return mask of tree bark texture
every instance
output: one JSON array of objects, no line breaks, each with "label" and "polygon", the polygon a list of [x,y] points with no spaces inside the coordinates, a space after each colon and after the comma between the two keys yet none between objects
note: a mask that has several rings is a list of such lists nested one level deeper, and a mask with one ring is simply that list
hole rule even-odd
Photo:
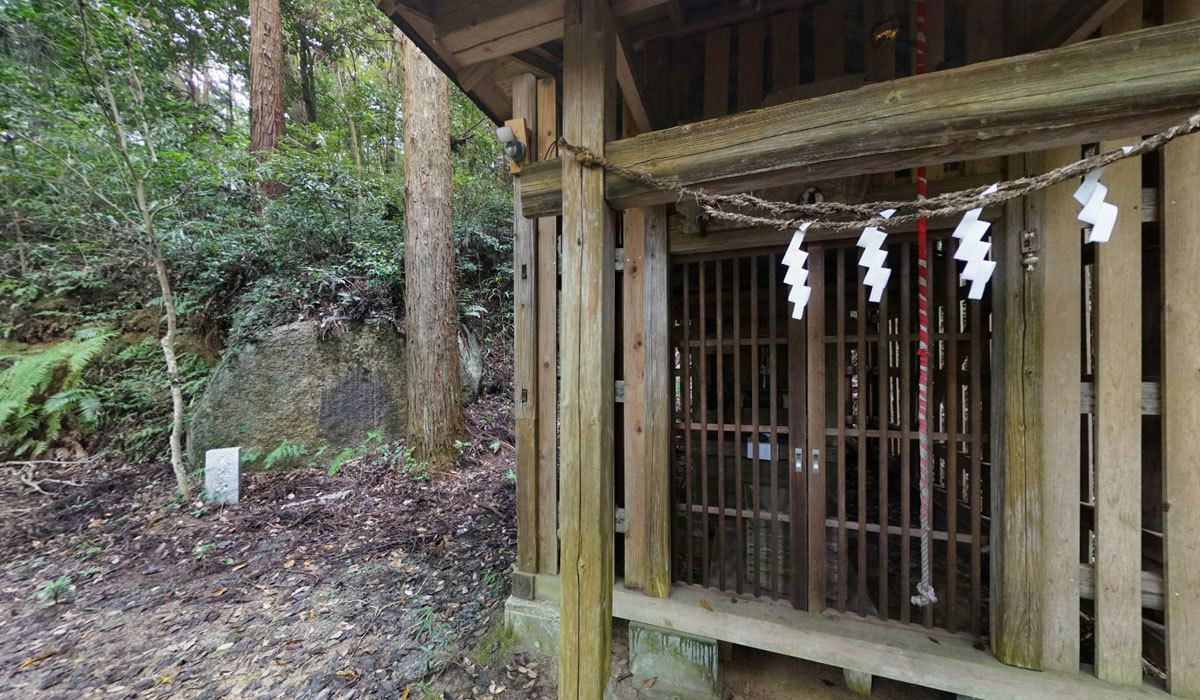
[{"label": "tree bark texture", "polygon": [[[282,30],[279,0],[250,0],[251,45],[249,55],[250,81],[251,135],[249,150],[261,159],[270,151],[276,148],[283,134],[285,101],[284,86],[284,58]],[[274,182],[263,182],[261,190],[270,197],[276,197],[282,194],[282,186]]]},{"label": "tree bark texture", "polygon": [[404,93],[405,255],[408,388],[408,446],[418,460],[428,461],[433,469],[450,467],[458,455],[453,443],[463,432],[457,340],[452,226],[448,80],[409,39],[403,39]]}]

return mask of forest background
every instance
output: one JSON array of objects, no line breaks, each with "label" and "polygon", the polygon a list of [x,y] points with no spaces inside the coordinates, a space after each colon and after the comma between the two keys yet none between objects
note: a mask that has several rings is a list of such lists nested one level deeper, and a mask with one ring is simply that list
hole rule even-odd
[{"label": "forest background", "polygon": [[[130,171],[142,172],[156,240],[169,275],[181,326],[176,339],[184,409],[190,411],[219,361],[279,325],[308,318],[389,325],[402,332],[404,307],[404,107],[400,35],[370,3],[356,0],[283,0],[280,7],[284,49],[286,128],[274,152],[256,159],[249,151],[249,9],[247,0],[198,0],[150,4],[117,1],[0,0],[0,394],[0,457],[12,461],[39,459],[77,460],[103,453],[131,462],[168,463],[172,399],[161,347],[164,307],[145,234],[132,201]],[[470,100],[451,85],[449,136],[453,162],[453,218],[459,321],[472,328],[487,353],[507,358],[511,331],[511,178],[490,124]],[[130,134],[129,163],[112,138],[110,92]],[[277,197],[264,196],[263,183],[271,183]]]}]

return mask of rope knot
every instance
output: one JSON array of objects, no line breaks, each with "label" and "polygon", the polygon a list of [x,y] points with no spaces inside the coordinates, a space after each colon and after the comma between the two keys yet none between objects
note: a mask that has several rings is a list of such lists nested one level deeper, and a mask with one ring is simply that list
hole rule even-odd
[{"label": "rope knot", "polygon": [[919,607],[924,607],[937,603],[937,598],[935,592],[932,586],[923,582],[917,584],[918,594],[911,597],[912,604]]}]

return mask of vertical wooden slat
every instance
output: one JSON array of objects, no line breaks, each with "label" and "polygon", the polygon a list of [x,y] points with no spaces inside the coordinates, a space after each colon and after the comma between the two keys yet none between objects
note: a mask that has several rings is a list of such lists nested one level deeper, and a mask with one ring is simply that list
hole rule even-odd
[{"label": "vertical wooden slat", "polygon": [[904,244],[901,248],[901,261],[900,356],[900,499],[901,521],[900,556],[900,583],[901,621],[906,624],[911,622],[911,584],[910,580],[911,560],[911,458],[912,438],[910,424],[912,395],[916,388],[912,381],[912,358],[914,354],[912,334],[912,246]]},{"label": "vertical wooden slat", "polygon": [[785,88],[793,87],[799,84],[799,10],[789,10],[774,15],[771,19],[772,83],[770,91],[775,92]]},{"label": "vertical wooden slat", "polygon": [[947,587],[944,597],[946,604],[945,628],[953,633],[957,629],[955,617],[957,599],[958,529],[957,525],[958,503],[958,468],[957,459],[959,450],[958,437],[960,416],[958,409],[960,385],[960,362],[958,354],[958,344],[960,333],[960,315],[958,275],[950,243],[946,241],[944,248],[945,299],[944,303],[946,360],[945,364],[946,390],[946,496],[947,522]]},{"label": "vertical wooden slat", "polygon": [[[1102,679],[1136,685],[1142,682],[1141,557],[1141,404],[1140,395],[1142,367],[1141,278],[1142,265],[1141,206],[1142,177],[1140,157],[1117,162],[1104,172],[1110,201],[1119,207],[1118,223],[1109,242],[1095,246],[1096,305],[1095,450],[1096,621],[1095,634],[1096,674]],[[1105,36],[1142,28],[1143,0],[1129,0],[1101,28]],[[1101,152],[1119,148],[1124,142],[1102,142]]]},{"label": "vertical wooden slat", "polygon": [[[1163,472],[1165,583],[1168,687],[1173,694],[1185,697],[1200,697],[1200,664],[1196,664],[1196,650],[1200,648],[1200,550],[1197,546],[1197,535],[1200,531],[1200,469],[1195,468],[1200,445],[1200,353],[1196,352],[1200,341],[1200,277],[1196,272],[1200,267],[1200,204],[1195,184],[1200,180],[1200,137],[1189,136],[1167,145],[1163,154],[1163,285],[1164,303],[1163,336]],[[1164,0],[1164,18],[1167,23],[1200,18],[1200,4],[1190,0]]]},{"label": "vertical wooden slat", "polygon": [[874,41],[870,34],[873,28],[879,23],[895,16],[895,0],[864,0],[863,6],[864,20],[864,34],[866,50],[865,65],[865,80],[869,83],[893,79],[895,73],[895,40]]},{"label": "vertical wooden slat", "polygon": [[817,38],[813,44],[814,60],[814,81],[820,81],[838,77],[845,73],[845,4],[838,2],[824,2],[813,7],[812,22]]},{"label": "vertical wooden slat", "polygon": [[624,416],[624,502],[626,511],[624,541],[624,585],[628,588],[643,588],[646,562],[645,528],[646,524],[645,476],[644,373],[644,278],[642,269],[647,226],[645,208],[630,208],[623,211],[623,286],[622,301],[624,392],[623,412]]},{"label": "vertical wooden slat", "polygon": [[790,502],[789,519],[791,574],[790,598],[794,608],[809,609],[806,589],[809,581],[808,570],[807,523],[805,517],[808,501],[808,477],[809,469],[803,437],[807,428],[806,386],[807,344],[806,322],[792,317],[793,305],[784,301],[783,312],[788,315],[787,327],[788,337],[787,343],[789,435],[790,454],[786,455],[788,465]]},{"label": "vertical wooden slat", "polygon": [[[536,223],[522,215],[520,197],[520,177],[514,179],[514,368],[516,447],[516,467],[518,491],[518,571],[535,574],[538,570],[538,529],[539,515],[538,492],[538,336]],[[513,77],[513,115],[536,125],[537,105],[536,77],[529,73]]]},{"label": "vertical wooden slat", "polygon": [[733,386],[735,437],[733,445],[735,470],[734,489],[734,496],[737,512],[735,522],[735,544],[737,567],[735,586],[739,594],[743,592],[746,566],[745,557],[745,534],[743,516],[743,462],[742,455],[744,440],[742,404],[743,388],[741,371],[743,335],[740,298],[741,292],[741,259],[736,257],[733,262],[732,307],[732,318],[733,326],[731,337],[735,340],[732,347],[734,379]]},{"label": "vertical wooden slat", "polygon": [[[1077,204],[1071,196],[1078,184],[1067,182],[1045,190],[1042,255],[1038,265],[1044,297],[1044,312],[1041,357],[1043,365],[1041,424],[1043,428],[1041,475],[1042,512],[1043,600],[1043,659],[1046,669],[1077,672],[1080,654],[1079,597],[1079,559],[1080,407],[1081,328],[1081,239]],[[1080,148],[1063,148],[1045,153],[1046,170],[1078,160]]]},{"label": "vertical wooden slat", "polygon": [[[928,236],[926,243],[927,276],[926,276],[930,314],[929,321],[933,332],[937,330],[937,288],[938,275],[935,256],[937,243],[933,236]],[[928,430],[933,433],[938,421],[938,404],[936,391],[939,385],[936,378],[938,342],[931,340],[929,347],[929,370],[927,375],[928,417]],[[937,481],[938,472],[935,447],[936,443],[931,436],[928,442],[929,449],[930,489],[929,499],[930,515],[930,526],[933,527],[932,517],[937,493],[932,490]],[[933,626],[933,605],[927,605],[921,609],[923,623],[927,628]],[[937,559],[937,542],[933,540],[930,544],[931,561]],[[937,588],[937,581],[932,583]]]},{"label": "vertical wooden slat", "polygon": [[[600,698],[609,676],[611,653],[614,526],[613,457],[614,365],[613,360],[614,312],[613,218],[604,198],[604,171],[582,165],[569,154],[563,154],[563,268],[561,444],[562,484],[562,562],[559,655],[559,698]],[[609,9],[602,0],[566,0],[564,24],[564,134],[568,140],[601,153],[615,126],[614,42]]]},{"label": "vertical wooden slat", "polygon": [[[969,64],[1001,57],[1004,52],[1004,33],[1002,29],[1005,9],[1004,4],[993,0],[966,0],[966,57]],[[1002,158],[985,158],[965,162],[965,174],[979,174],[995,172],[1001,168]]]},{"label": "vertical wooden slat", "polygon": [[671,384],[670,319],[666,302],[669,296],[669,270],[667,218],[665,205],[644,208],[645,243],[642,260],[644,317],[644,367],[643,371],[644,431],[644,492],[636,496],[646,502],[644,590],[647,595],[666,598],[670,593],[671,477],[670,440],[672,388]]},{"label": "vertical wooden slat", "polygon": [[867,302],[864,267],[856,266],[858,283],[856,287],[857,292],[856,345],[857,359],[855,373],[857,383],[855,420],[857,429],[857,512],[858,528],[856,534],[857,564],[857,586],[856,611],[859,616],[866,616],[868,607],[867,572],[867,492],[866,473],[867,442],[866,427],[867,384],[866,369],[868,361],[866,346]]},{"label": "vertical wooden slat", "polygon": [[683,342],[683,376],[681,392],[684,416],[685,478],[685,527],[686,556],[685,565],[685,579],[688,584],[694,583],[694,555],[693,508],[694,500],[692,487],[694,466],[692,447],[693,442],[694,398],[692,375],[692,334],[691,311],[692,303],[691,280],[691,265],[684,262],[682,266],[683,290],[683,322],[682,326]]},{"label": "vertical wooden slat", "polygon": [[846,315],[845,282],[845,248],[839,247],[836,252],[836,339],[837,361],[836,373],[837,387],[837,403],[835,417],[837,428],[837,459],[838,477],[837,530],[838,544],[837,548],[838,564],[838,612],[845,613],[847,608],[848,588],[848,539],[846,525],[846,468],[846,390],[847,386],[846,365],[845,319]]},{"label": "vertical wooden slat", "polygon": [[710,585],[710,535],[708,455],[710,451],[709,419],[707,398],[709,390],[707,360],[709,344],[707,320],[709,313],[706,297],[707,288],[706,271],[708,263],[703,261],[698,264],[698,270],[699,362],[698,391],[699,395],[700,467],[700,485],[702,530],[701,557],[701,579],[705,586]]},{"label": "vertical wooden slat", "polygon": [[[542,217],[537,220],[537,261],[538,425],[538,548],[537,561],[539,573],[558,574],[558,501],[557,406],[558,376],[557,340],[558,326],[558,271],[557,248],[559,217]],[[537,81],[537,154],[540,158],[557,137],[557,86],[554,78],[542,78]]]},{"label": "vertical wooden slat", "polygon": [[[946,14],[945,10],[946,0],[925,0],[925,47],[926,72],[933,72],[941,69],[945,58],[946,32],[945,22]],[[926,179],[931,182],[943,179],[944,165],[939,163],[926,165]],[[910,0],[910,17],[914,18],[911,22],[914,39],[916,31],[915,8],[916,3],[922,0]],[[915,73],[916,61],[914,40],[912,64]],[[916,177],[915,171],[913,175],[914,181]]]},{"label": "vertical wooden slat", "polygon": [[879,510],[878,557],[879,601],[878,605],[879,617],[885,620],[889,619],[888,600],[889,563],[888,559],[889,513],[888,471],[889,451],[887,436],[889,425],[888,401],[890,396],[889,385],[889,325],[888,304],[889,290],[885,290],[879,306],[878,340],[877,349],[877,402],[879,434],[878,443],[878,478],[877,485]]},{"label": "vertical wooden slat", "polygon": [[702,117],[708,119],[725,115],[728,110],[730,57],[730,30],[727,26],[711,30],[705,34],[705,62],[703,108]]},{"label": "vertical wooden slat", "polygon": [[762,19],[754,19],[738,25],[737,110],[742,111],[757,108],[761,103],[763,96],[763,84],[764,24]]},{"label": "vertical wooden slat", "polygon": [[761,378],[760,365],[760,352],[759,281],[759,257],[751,257],[750,286],[751,371],[752,375],[751,402],[751,417],[753,428],[751,439],[753,474],[753,500],[754,516],[751,522],[751,540],[754,544],[754,554],[752,558],[753,591],[755,596],[761,595],[762,544],[763,538],[762,532],[761,511],[761,464],[759,448],[759,438],[761,431],[761,420],[759,387]]},{"label": "vertical wooden slat", "polygon": [[643,57],[645,96],[647,109],[653,125],[674,125],[673,121],[669,122],[670,113],[673,106],[671,101],[672,93],[667,82],[670,72],[671,50],[671,41],[669,37],[660,37],[646,42],[643,52]]},{"label": "vertical wooden slat", "polygon": [[981,518],[983,510],[981,481],[982,477],[983,425],[983,412],[984,408],[982,378],[982,369],[984,362],[984,341],[987,331],[981,309],[983,301],[968,301],[970,342],[970,353],[968,359],[970,373],[968,394],[969,404],[970,460],[969,483],[970,528],[971,536],[970,563],[971,578],[970,583],[970,633],[977,638],[981,633],[982,602],[981,559],[982,548]]},{"label": "vertical wooden slat", "polygon": [[781,565],[782,557],[782,541],[779,517],[782,506],[779,495],[779,445],[778,434],[779,420],[778,415],[779,393],[778,370],[778,346],[777,327],[778,313],[777,302],[779,294],[777,280],[778,261],[776,254],[768,255],[769,362],[770,432],[770,470],[772,528],[773,536],[768,551],[771,564],[772,578],[771,592],[773,598],[778,598],[783,594]]},{"label": "vertical wooden slat", "polygon": [[726,588],[725,494],[726,490],[725,471],[725,423],[724,344],[727,339],[723,332],[724,305],[723,300],[723,271],[726,261],[718,259],[715,263],[715,302],[716,346],[716,392],[717,466],[717,503],[719,510],[717,520],[717,546],[719,566],[718,584],[721,591]]},{"label": "vertical wooden slat", "polygon": [[812,289],[806,323],[807,333],[807,440],[808,452],[805,456],[809,470],[807,510],[808,528],[808,611],[823,612],[826,607],[826,504],[825,500],[826,444],[826,368],[825,363],[827,346],[825,338],[825,248],[812,245],[809,249],[809,284]]}]

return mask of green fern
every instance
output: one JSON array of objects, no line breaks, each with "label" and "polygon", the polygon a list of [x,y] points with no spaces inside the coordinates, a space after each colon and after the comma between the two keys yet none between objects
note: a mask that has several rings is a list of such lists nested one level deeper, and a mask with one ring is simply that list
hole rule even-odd
[{"label": "green fern", "polygon": [[0,355],[0,362],[13,362],[0,372],[0,446],[10,451],[16,456],[36,456],[53,444],[61,435],[66,422],[85,429],[97,423],[101,406],[97,393],[80,385],[83,371],[106,347],[115,334],[111,329],[88,328],[77,332],[74,338],[37,351],[13,355]]},{"label": "green fern", "polygon": [[290,461],[307,454],[308,450],[304,445],[294,444],[285,439],[264,458],[263,469],[270,469],[276,464],[288,460]]}]

